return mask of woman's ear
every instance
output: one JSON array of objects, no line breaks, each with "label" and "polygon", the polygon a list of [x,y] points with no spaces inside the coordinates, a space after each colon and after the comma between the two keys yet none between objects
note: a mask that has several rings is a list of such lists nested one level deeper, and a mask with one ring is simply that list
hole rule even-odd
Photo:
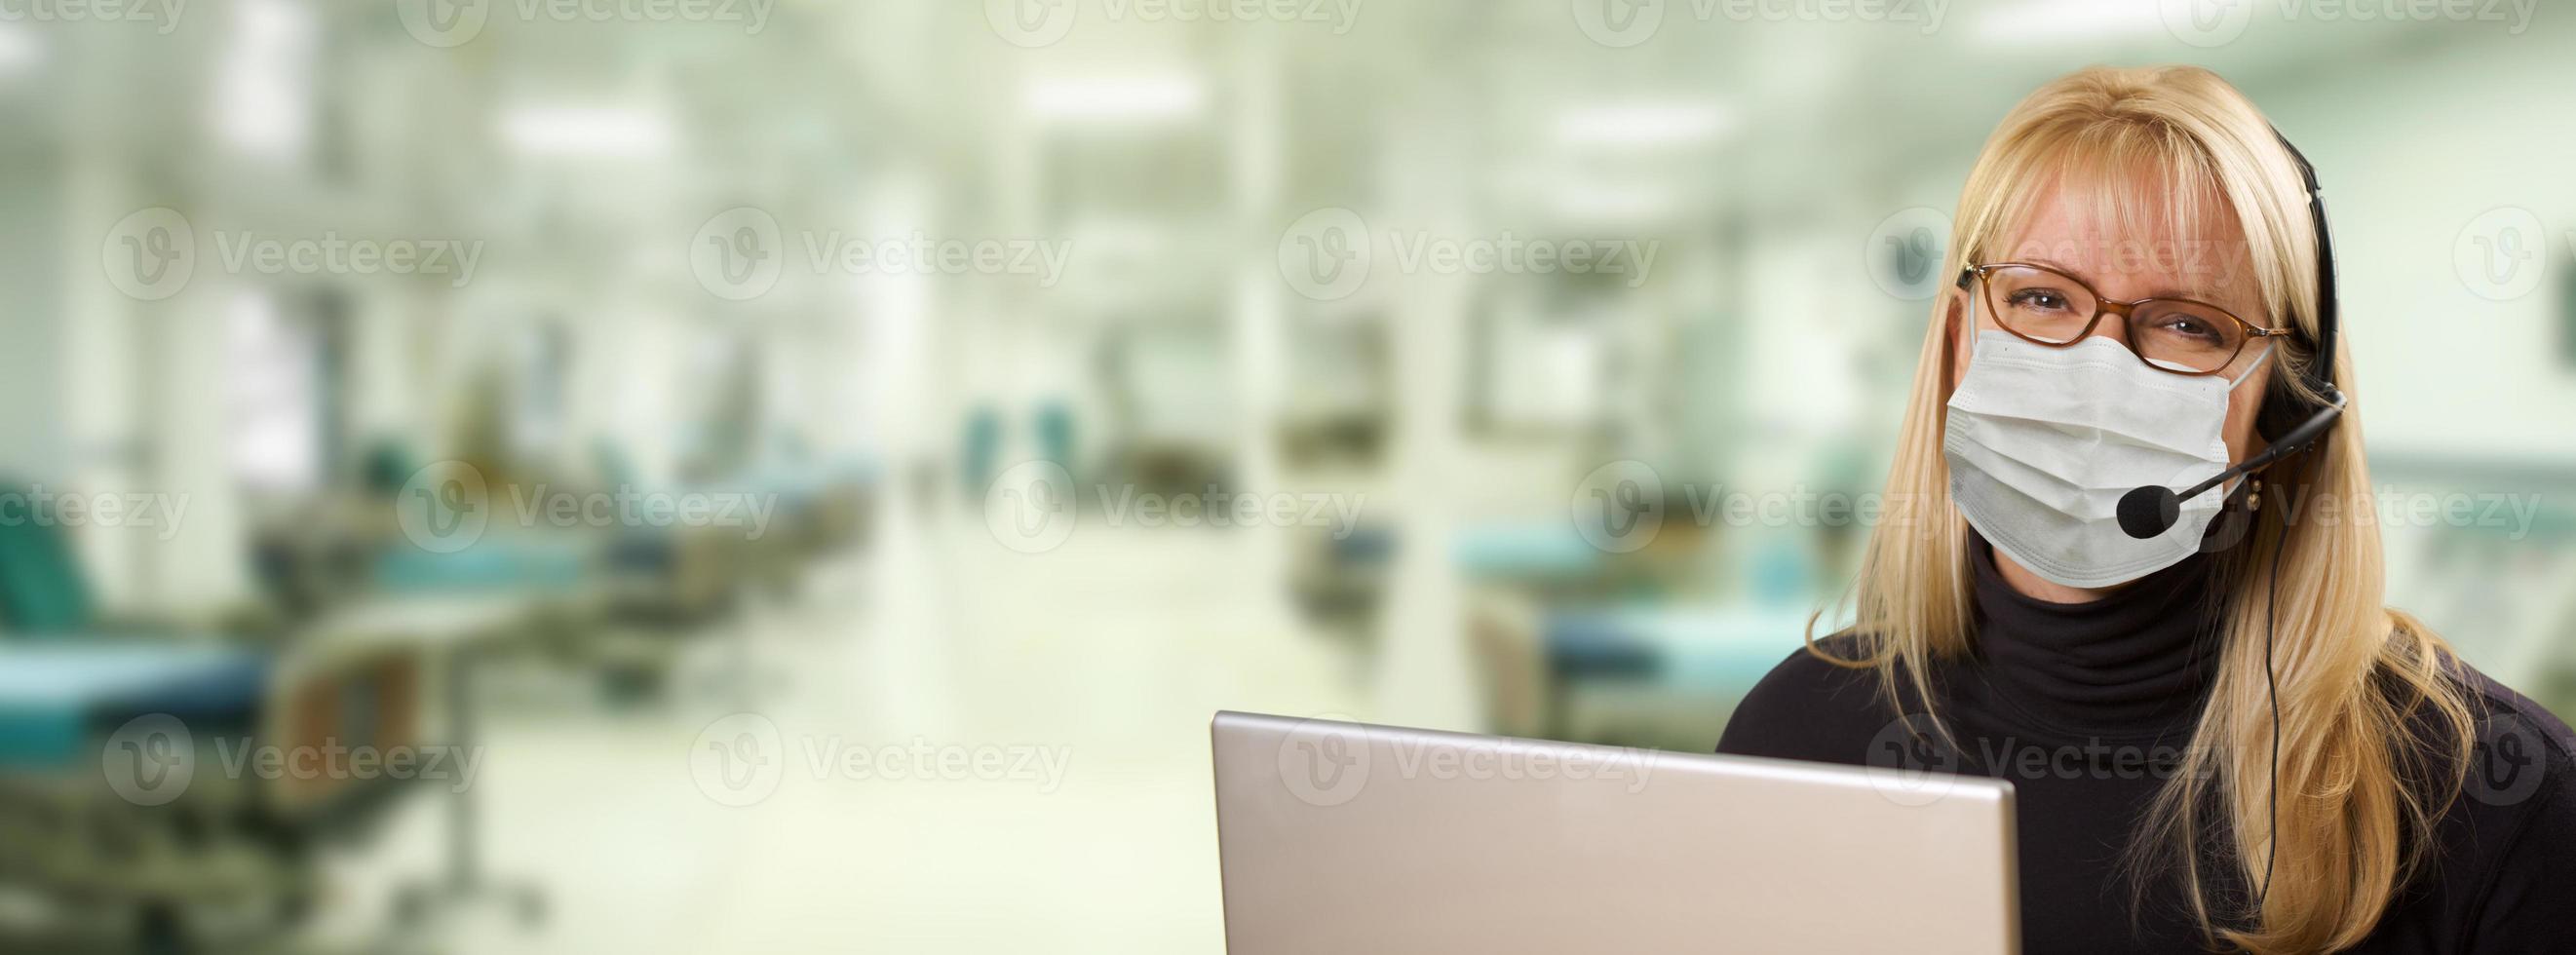
[{"label": "woman's ear", "polygon": [[1954,391],[1966,369],[1963,357],[1969,350],[1966,343],[1973,340],[1974,329],[1963,327],[1969,322],[1964,291],[1952,286],[1942,291],[1942,333],[1944,338],[1943,377],[1946,388]]}]

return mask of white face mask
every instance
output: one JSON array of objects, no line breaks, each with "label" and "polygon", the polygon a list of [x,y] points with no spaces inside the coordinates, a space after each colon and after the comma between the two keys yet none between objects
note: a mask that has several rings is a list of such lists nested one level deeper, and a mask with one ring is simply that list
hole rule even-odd
[{"label": "white face mask", "polygon": [[[2233,384],[2224,377],[2175,375],[2150,368],[2118,341],[2096,335],[2066,347],[2041,346],[1996,329],[1977,334],[1971,366],[1948,404],[1944,444],[1954,502],[1967,521],[2000,552],[2044,579],[2070,587],[2097,588],[2123,583],[2175,564],[2196,551],[2226,494],[2208,492],[2184,502],[2176,525],[2152,539],[2133,539],[2117,525],[2116,504],[2131,489],[2148,484],[2181,488],[2215,476],[2231,465],[2223,431]],[[2268,348],[2251,366],[2258,369],[2269,354]]]}]

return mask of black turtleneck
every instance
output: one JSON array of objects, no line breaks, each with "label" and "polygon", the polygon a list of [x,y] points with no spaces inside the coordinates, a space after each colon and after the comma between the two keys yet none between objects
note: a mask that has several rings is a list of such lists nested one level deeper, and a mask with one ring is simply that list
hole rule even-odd
[{"label": "black turtleneck", "polygon": [[[1956,743],[1926,755],[1870,745],[1905,715],[1888,704],[1871,672],[1842,668],[1801,650],[1779,665],[1741,702],[1722,735],[1719,752],[1849,764],[1930,759],[1932,767],[2008,779],[2015,787],[2025,952],[2186,952],[2206,950],[2180,889],[2169,879],[2149,877],[2141,887],[2123,874],[2123,856],[2136,826],[2187,743],[2214,675],[2219,639],[2210,556],[2196,556],[2084,604],[2057,604],[2024,596],[2004,581],[1985,542],[1971,539],[1975,633],[1969,657],[1939,663],[1928,676]],[[2544,709],[2460,663],[2455,671],[2483,701],[2482,745],[2470,785],[2441,822],[2436,862],[2385,915],[2370,940],[2355,951],[2379,953],[2576,952],[2576,934],[2560,924],[2576,903],[2576,736]],[[1841,634],[1819,642],[1826,652],[1855,657],[1856,640]],[[2223,876],[2233,868],[2210,857],[2202,871]]]},{"label": "black turtleneck", "polygon": [[2134,742],[2188,733],[2215,672],[2219,609],[2209,598],[2212,557],[2200,553],[2088,603],[2060,604],[2029,597],[2012,588],[1995,565],[1990,547],[1980,540],[1971,545],[1974,625],[1981,665],[1956,668],[1954,706],[1976,707],[1993,725],[2068,739],[2099,736]]}]

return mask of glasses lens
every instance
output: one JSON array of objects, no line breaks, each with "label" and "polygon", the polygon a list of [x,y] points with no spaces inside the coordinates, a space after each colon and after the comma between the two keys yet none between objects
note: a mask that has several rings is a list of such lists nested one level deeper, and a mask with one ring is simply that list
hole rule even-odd
[{"label": "glasses lens", "polygon": [[2176,371],[2204,373],[2224,370],[2240,352],[2249,336],[2243,325],[2226,313],[2206,305],[2179,301],[2150,300],[2134,307],[2129,320],[2129,336],[2135,350],[2149,362]]},{"label": "glasses lens", "polygon": [[2053,343],[2069,342],[2083,335],[2098,310],[2094,294],[2071,278],[2047,270],[2024,266],[2004,266],[1991,269],[1986,277],[1990,308],[1996,320],[2010,331],[2035,340]]}]

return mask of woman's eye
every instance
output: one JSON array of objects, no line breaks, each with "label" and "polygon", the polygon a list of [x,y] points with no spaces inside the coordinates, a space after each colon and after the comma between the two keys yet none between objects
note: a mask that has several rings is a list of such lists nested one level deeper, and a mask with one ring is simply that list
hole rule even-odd
[{"label": "woman's eye", "polygon": [[2013,307],[2035,311],[2063,311],[2066,307],[2066,300],[2064,296],[2051,290],[2043,289],[2025,289],[2014,292],[2009,299]]},{"label": "woman's eye", "polygon": [[2196,342],[2216,342],[2221,338],[2215,325],[2207,320],[2187,315],[2173,315],[2160,320],[2156,327],[2161,333]]}]

